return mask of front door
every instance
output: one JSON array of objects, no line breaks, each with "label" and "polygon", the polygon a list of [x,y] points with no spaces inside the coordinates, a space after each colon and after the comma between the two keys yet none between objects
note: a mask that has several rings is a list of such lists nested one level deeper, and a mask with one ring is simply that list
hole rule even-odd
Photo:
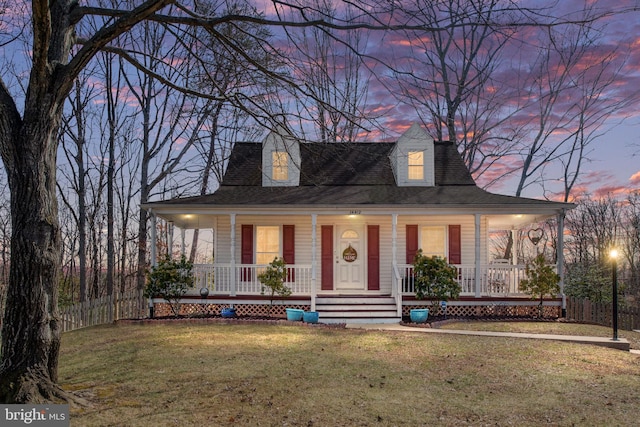
[{"label": "front door", "polygon": [[335,254],[336,258],[336,290],[349,291],[364,291],[366,282],[364,275],[365,260],[364,241],[364,226],[360,225],[339,225],[337,228],[337,242]]}]

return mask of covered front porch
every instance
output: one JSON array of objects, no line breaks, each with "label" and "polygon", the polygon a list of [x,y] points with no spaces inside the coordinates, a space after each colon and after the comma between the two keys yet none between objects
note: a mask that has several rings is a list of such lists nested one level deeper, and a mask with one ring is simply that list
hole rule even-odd
[{"label": "covered front porch", "polygon": [[[499,307],[529,307],[538,304],[519,290],[519,283],[525,276],[525,265],[514,260],[490,260],[487,242],[490,229],[514,230],[549,217],[549,213],[507,214],[494,213],[452,214],[436,211],[420,215],[413,213],[403,215],[385,210],[358,211],[358,215],[336,213],[334,208],[331,212],[306,214],[273,211],[233,213],[220,215],[203,212],[198,214],[164,213],[162,217],[172,225],[169,239],[173,242],[173,226],[179,226],[182,254],[186,253],[185,230],[209,225],[214,232],[214,263],[194,265],[195,285],[184,300],[191,304],[211,305],[213,314],[220,307],[241,305],[245,313],[254,313],[257,306],[272,306],[257,276],[266,268],[266,263],[246,263],[244,258],[256,258],[254,246],[252,256],[245,257],[245,232],[254,238],[246,241],[256,243],[257,224],[280,228],[280,256],[284,248],[282,232],[290,229],[297,262],[287,264],[287,286],[293,291],[289,298],[280,301],[276,313],[284,314],[284,305],[320,312],[322,321],[340,323],[354,320],[376,322],[398,322],[413,306],[430,305],[430,301],[415,300],[411,266],[407,261],[414,252],[408,232],[418,229],[429,231],[438,227],[450,238],[446,239],[448,254],[453,246],[457,246],[462,263],[452,263],[458,271],[457,280],[461,287],[460,299],[449,302],[450,307],[460,307],[460,312],[476,315],[494,311]],[[337,285],[339,266],[345,265],[341,251],[353,243],[362,262],[360,288],[352,289],[329,285],[322,279],[327,265],[335,266],[328,273]],[[344,232],[358,231],[358,245],[350,241],[343,241]],[[564,297],[544,302],[557,308],[559,314],[564,307]],[[558,237],[563,235],[563,212],[558,216]],[[325,233],[332,249],[325,263]],[[367,285],[372,274],[379,279],[375,287]],[[562,257],[559,251],[557,272],[562,276]],[[452,232],[457,233],[458,244],[453,244]],[[152,247],[152,260],[157,258],[157,249]],[[155,228],[156,215],[152,210],[151,218]],[[378,266],[372,270],[368,266],[373,262]],[[556,245],[562,248],[561,236]],[[379,243],[369,244],[374,237]]]}]

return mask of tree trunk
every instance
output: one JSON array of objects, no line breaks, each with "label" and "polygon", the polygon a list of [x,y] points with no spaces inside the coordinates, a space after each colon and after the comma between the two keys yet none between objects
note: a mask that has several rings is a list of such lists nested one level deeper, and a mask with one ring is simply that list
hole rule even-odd
[{"label": "tree trunk", "polygon": [[59,274],[61,237],[58,221],[58,206],[56,196],[56,173],[57,135],[53,129],[57,129],[60,113],[55,106],[41,105],[39,111],[26,111],[21,133],[5,153],[5,164],[9,153],[13,162],[7,170],[11,192],[12,229],[10,277],[2,331],[2,363],[0,367],[0,402],[11,403],[55,401],[66,394],[56,385],[60,340],[60,327],[57,303],[57,287]]}]

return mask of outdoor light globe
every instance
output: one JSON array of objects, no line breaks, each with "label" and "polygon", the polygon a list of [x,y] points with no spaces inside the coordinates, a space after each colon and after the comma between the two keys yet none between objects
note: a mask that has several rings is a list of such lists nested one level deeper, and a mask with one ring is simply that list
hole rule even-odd
[{"label": "outdoor light globe", "polygon": [[618,251],[616,249],[612,249],[610,252],[610,256],[612,259],[616,259],[618,256]]}]

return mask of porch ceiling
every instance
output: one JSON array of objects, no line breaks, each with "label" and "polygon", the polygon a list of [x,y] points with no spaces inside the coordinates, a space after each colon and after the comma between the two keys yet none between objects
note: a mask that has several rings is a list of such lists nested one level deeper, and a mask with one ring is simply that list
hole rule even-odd
[{"label": "porch ceiling", "polygon": [[504,214],[500,215],[494,214],[486,216],[488,223],[488,228],[491,230],[515,230],[523,228],[528,225],[544,221],[551,218],[555,217],[556,213],[552,214]]},{"label": "porch ceiling", "polygon": [[[186,208],[183,210],[174,208],[170,210],[161,209],[155,210],[156,214],[165,220],[173,222],[180,229],[213,228],[215,224],[215,216],[221,214],[198,212],[193,209]],[[503,230],[520,229],[526,227],[527,225],[537,223],[554,217],[557,213],[539,213],[507,214],[482,214],[488,220],[488,228],[491,230]],[[240,209],[235,212],[239,214],[245,213]],[[451,214],[451,212],[445,213],[443,212],[438,215],[444,215]],[[417,213],[413,212],[409,214],[415,215]],[[193,213],[184,213],[189,211]],[[470,214],[466,212],[462,214]],[[254,214],[257,212],[250,212]]]}]

